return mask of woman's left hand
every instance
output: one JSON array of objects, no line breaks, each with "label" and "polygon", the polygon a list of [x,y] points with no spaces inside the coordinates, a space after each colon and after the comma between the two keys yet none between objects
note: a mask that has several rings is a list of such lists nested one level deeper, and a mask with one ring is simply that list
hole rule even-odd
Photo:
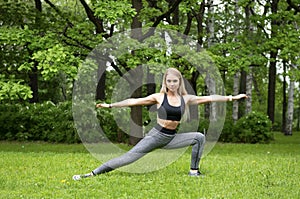
[{"label": "woman's left hand", "polygon": [[245,94],[238,94],[240,95],[233,96],[232,99],[234,100],[238,100],[243,98],[247,98],[249,97]]}]

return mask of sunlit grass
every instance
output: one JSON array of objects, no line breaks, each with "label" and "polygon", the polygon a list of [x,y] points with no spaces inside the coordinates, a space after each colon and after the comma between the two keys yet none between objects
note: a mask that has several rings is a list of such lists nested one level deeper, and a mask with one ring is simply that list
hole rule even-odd
[{"label": "sunlit grass", "polygon": [[247,144],[226,144],[218,143],[212,151],[202,160],[201,169],[205,176],[198,178],[189,177],[187,173],[189,168],[190,154],[190,149],[174,163],[163,169],[149,173],[141,174],[128,173],[117,171],[81,181],[73,181],[71,178],[73,174],[87,172],[98,166],[101,163],[85,150],[83,145],[60,145],[40,143],[10,143],[4,142],[0,143],[1,166],[0,185],[0,198],[118,198],[181,198],[185,199],[206,198],[300,198],[300,181],[299,177],[300,169],[300,139],[299,132],[287,137],[276,133],[274,142],[268,145],[264,144],[253,145]]}]

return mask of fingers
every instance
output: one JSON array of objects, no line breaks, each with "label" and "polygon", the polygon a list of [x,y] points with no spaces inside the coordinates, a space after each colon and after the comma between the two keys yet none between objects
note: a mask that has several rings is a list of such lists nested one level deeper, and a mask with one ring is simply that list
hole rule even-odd
[{"label": "fingers", "polygon": [[96,104],[96,108],[110,108],[110,105],[105,103],[98,103],[100,104]]},{"label": "fingers", "polygon": [[100,108],[103,107],[102,104],[96,104],[96,108]]},{"label": "fingers", "polygon": [[240,94],[240,98],[247,98],[245,99],[249,98],[249,96],[245,94]]},{"label": "fingers", "polygon": [[245,94],[240,94],[236,96],[236,99],[238,99],[247,98],[245,99],[249,98],[249,96]]}]

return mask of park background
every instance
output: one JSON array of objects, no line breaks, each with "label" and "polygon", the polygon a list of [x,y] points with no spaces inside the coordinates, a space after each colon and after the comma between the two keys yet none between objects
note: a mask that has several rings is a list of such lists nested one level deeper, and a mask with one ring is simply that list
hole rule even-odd
[{"label": "park background", "polygon": [[[144,0],[97,1],[73,0],[60,1],[56,0],[27,0],[17,1],[5,0],[0,2],[0,44],[1,48],[0,71],[0,131],[2,164],[0,181],[3,195],[7,198],[60,198],[71,198],[83,196],[110,198],[141,198],[147,192],[134,190],[140,182],[147,186],[154,186],[158,191],[151,190],[148,198],[167,197],[172,192],[169,198],[235,198],[253,198],[262,196],[266,198],[299,198],[299,183],[297,179],[299,156],[300,103],[299,96],[299,53],[300,49],[299,34],[299,3],[295,0],[236,0],[220,1],[208,0],[198,1],[168,0],[164,1]],[[224,84],[226,95],[245,93],[251,97],[247,100],[226,103],[226,120],[216,148],[205,159],[204,170],[208,174],[204,181],[197,181],[198,190],[194,187],[195,179],[183,178],[189,156],[185,155],[178,162],[161,172],[132,176],[128,174],[116,173],[103,177],[106,181],[92,180],[79,185],[69,181],[68,175],[90,169],[90,165],[96,166],[100,164],[82,148],[81,140],[76,131],[72,115],[72,95],[78,72],[87,56],[96,46],[123,31],[147,27],[170,29],[193,38],[199,46],[207,51],[219,70]],[[98,83],[94,101],[110,103],[114,86],[121,76],[143,64],[172,65],[177,66],[198,95],[207,95],[210,77],[201,75],[188,61],[164,51],[152,51],[152,49],[142,49],[115,59],[105,65],[99,65],[99,70],[104,71]],[[125,133],[116,125],[110,110],[96,110],[99,121],[109,139],[125,147],[133,146],[139,140]],[[199,131],[206,129],[210,119],[210,106],[200,106],[193,114],[191,123],[199,121]],[[141,126],[147,126],[149,119],[146,106],[128,109],[134,122]],[[153,93],[159,89],[160,85],[148,84],[132,92],[132,97],[138,97]],[[153,79],[158,71],[148,69],[146,78]],[[138,80],[140,72],[132,76],[131,80]],[[98,188],[102,186],[107,187],[101,191],[94,188],[93,183]],[[119,181],[119,190],[111,187]],[[175,185],[171,185],[171,180],[176,181]],[[163,179],[170,185],[165,186]]]}]

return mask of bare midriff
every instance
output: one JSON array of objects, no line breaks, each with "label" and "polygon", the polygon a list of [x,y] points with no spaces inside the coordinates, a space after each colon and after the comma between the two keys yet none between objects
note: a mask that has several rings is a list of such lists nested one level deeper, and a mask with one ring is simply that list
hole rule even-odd
[{"label": "bare midriff", "polygon": [[174,130],[176,129],[180,122],[181,121],[166,120],[158,118],[157,119],[157,123],[161,126],[167,129]]}]

